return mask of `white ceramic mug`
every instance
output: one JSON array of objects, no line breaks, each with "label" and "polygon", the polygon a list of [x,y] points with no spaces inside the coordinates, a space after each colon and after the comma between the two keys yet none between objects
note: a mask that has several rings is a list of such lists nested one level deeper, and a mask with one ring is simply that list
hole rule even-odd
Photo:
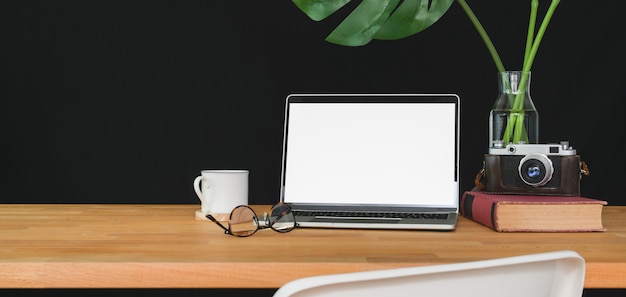
[{"label": "white ceramic mug", "polygon": [[195,191],[201,203],[201,209],[196,214],[196,218],[200,220],[206,220],[206,214],[210,214],[218,220],[223,221],[227,220],[230,213],[236,206],[248,204],[248,182],[249,170],[202,170],[201,175],[195,178],[193,185]]}]

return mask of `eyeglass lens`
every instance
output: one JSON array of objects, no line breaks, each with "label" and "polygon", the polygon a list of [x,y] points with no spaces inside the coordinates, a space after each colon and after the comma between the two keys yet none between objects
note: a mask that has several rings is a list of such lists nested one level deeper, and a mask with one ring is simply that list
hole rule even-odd
[{"label": "eyeglass lens", "polygon": [[274,230],[278,232],[288,232],[292,230],[296,227],[295,219],[290,207],[285,204],[276,204],[272,209],[268,218],[268,225]]},{"label": "eyeglass lens", "polygon": [[244,237],[245,236],[249,236],[255,233],[259,229],[258,219],[256,215],[253,210],[246,206],[237,206],[231,213],[229,223],[229,230],[232,235]]}]

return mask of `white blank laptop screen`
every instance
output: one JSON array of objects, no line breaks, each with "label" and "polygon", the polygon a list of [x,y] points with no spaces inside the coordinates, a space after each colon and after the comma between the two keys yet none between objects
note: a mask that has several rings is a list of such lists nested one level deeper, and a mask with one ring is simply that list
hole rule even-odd
[{"label": "white blank laptop screen", "polygon": [[457,207],[456,131],[457,117],[455,104],[429,103],[290,103],[287,130],[286,156],[283,180],[285,203],[311,203],[316,204],[337,203],[373,205],[388,204],[427,206]]}]

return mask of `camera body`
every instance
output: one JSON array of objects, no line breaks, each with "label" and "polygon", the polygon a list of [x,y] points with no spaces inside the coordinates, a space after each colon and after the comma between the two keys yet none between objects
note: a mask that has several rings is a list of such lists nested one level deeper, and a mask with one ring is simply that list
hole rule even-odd
[{"label": "camera body", "polygon": [[484,176],[486,180],[485,191],[497,193],[534,195],[553,195],[576,196],[580,194],[581,164],[580,157],[566,140],[558,144],[522,144],[496,145],[489,149],[489,153],[485,155]]}]

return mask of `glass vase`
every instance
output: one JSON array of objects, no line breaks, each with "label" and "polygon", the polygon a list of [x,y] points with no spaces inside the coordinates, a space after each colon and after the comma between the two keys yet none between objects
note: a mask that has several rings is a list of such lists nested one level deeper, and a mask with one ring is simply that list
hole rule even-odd
[{"label": "glass vase", "polygon": [[498,73],[498,96],[489,116],[489,147],[504,147],[509,144],[529,144],[538,143],[538,133],[539,119],[538,114],[530,95],[530,83],[531,73],[519,71],[506,71]]}]

